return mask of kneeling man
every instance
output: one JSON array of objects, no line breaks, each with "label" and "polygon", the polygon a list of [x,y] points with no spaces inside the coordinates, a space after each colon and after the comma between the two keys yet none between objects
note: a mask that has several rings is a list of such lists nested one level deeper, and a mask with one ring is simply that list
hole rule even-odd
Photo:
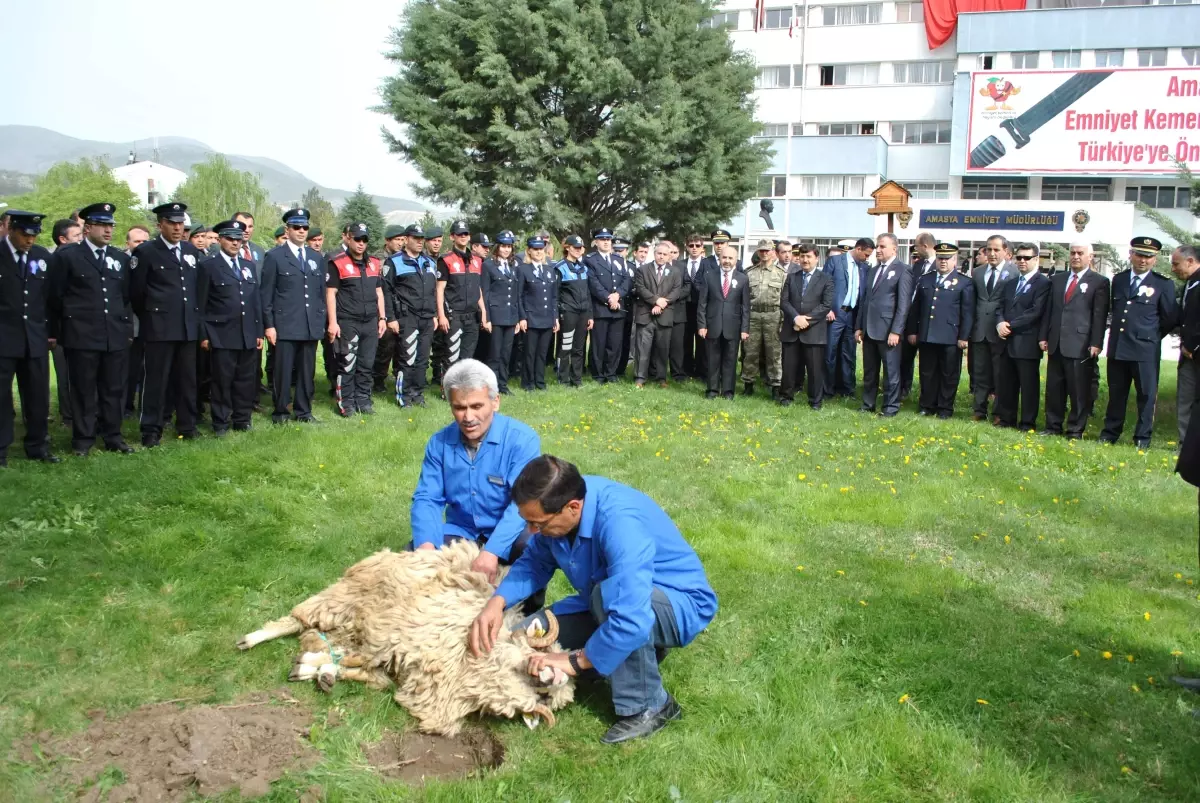
[{"label": "kneeling man", "polygon": [[[561,569],[578,593],[551,606],[559,625],[559,643],[571,653],[539,654],[529,659],[529,672],[536,677],[544,667],[556,668],[573,677],[589,669],[609,679],[618,720],[600,741],[612,744],[650,735],[681,716],[681,708],[663,687],[657,659],[666,648],[686,646],[711,622],[717,610],[717,601],[699,558],[666,513],[649,497],[620,483],[594,476],[582,477],[575,465],[547,454],[533,460],[521,473],[513,489],[513,500],[530,530],[536,533],[471,628],[470,646],[475,655],[490,651],[503,624],[503,609],[546,585],[556,570]],[[523,630],[536,619],[549,628],[545,610],[519,623]]]}]

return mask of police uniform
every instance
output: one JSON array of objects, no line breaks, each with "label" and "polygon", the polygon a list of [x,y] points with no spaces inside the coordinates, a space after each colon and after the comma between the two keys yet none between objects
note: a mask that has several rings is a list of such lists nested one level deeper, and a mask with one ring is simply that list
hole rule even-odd
[{"label": "police uniform", "polygon": [[[384,392],[390,378],[394,384],[394,378],[402,373],[402,363],[396,347],[398,335],[387,328],[379,339],[373,369],[373,392]],[[393,283],[393,265],[391,258],[397,254],[387,252],[386,244],[395,237],[404,236],[405,227],[397,225],[388,225],[384,232],[385,250],[376,256],[380,261],[384,294],[390,305],[394,290]]]},{"label": "police uniform", "polygon": [[[621,358],[622,333],[627,310],[625,300],[632,288],[632,279],[621,256],[594,251],[587,254],[584,260],[588,273],[593,309],[594,326],[592,331],[591,362],[591,374],[601,383],[616,381]],[[593,232],[592,240],[612,239],[612,232],[605,227]],[[609,308],[608,297],[615,292],[620,299],[616,310]]]},{"label": "police uniform", "polygon": [[[560,385],[581,386],[589,325],[592,321],[592,307],[587,268],[583,262],[572,262],[568,257],[556,263],[559,282],[559,314],[560,328],[557,375]],[[570,235],[564,241],[565,246],[583,247],[583,239],[577,235]]]},{"label": "police uniform", "polygon": [[491,333],[489,330],[492,326],[488,312],[486,298],[483,294],[483,276],[485,271],[481,268],[490,260],[490,250],[492,243],[487,234],[482,232],[475,232],[470,239],[470,248],[473,254],[481,260],[480,286],[483,308],[481,312],[481,323],[474,352],[471,356],[464,353],[463,358],[471,357],[486,364],[490,350]]},{"label": "police uniform", "polygon": [[[914,267],[914,274],[919,276],[906,327],[906,338],[915,336],[918,342],[913,348],[920,356],[919,414],[936,416],[945,419],[951,417],[962,368],[962,351],[957,343],[969,341],[974,321],[975,307],[974,284],[953,268],[943,276],[937,271],[919,273]],[[940,243],[935,247],[938,259],[948,258],[952,267],[957,260],[958,247],[952,243]]]},{"label": "police uniform", "polygon": [[[536,263],[525,262],[519,266],[519,318],[526,324],[525,364],[522,376],[522,388],[526,390],[544,390],[547,353],[558,321],[558,270],[544,262]],[[527,240],[527,248],[545,248],[545,240],[535,236]]]},{"label": "police uniform", "polygon": [[[378,258],[364,254],[362,259],[356,261],[347,250],[329,259],[326,287],[335,291],[330,318],[339,325],[340,333],[335,343],[339,359],[335,399],[338,411],[343,417],[358,413],[373,414],[371,395],[375,354],[379,337],[379,326],[394,319],[391,300],[383,291],[381,262]],[[368,229],[364,222],[353,223],[350,232],[352,237],[368,237]]]},{"label": "police uniform", "polygon": [[[1178,312],[1173,281],[1151,270],[1139,275],[1128,269],[1116,274],[1111,280],[1111,318],[1107,355],[1107,378],[1109,389],[1109,401],[1100,441],[1112,443],[1118,440],[1123,430],[1130,385],[1135,384],[1138,415],[1133,440],[1139,448],[1149,447],[1151,438],[1161,356],[1161,339],[1177,325]],[[1141,256],[1157,256],[1163,247],[1157,239],[1137,236],[1131,242],[1131,251]]]},{"label": "police uniform", "polygon": [[[394,314],[399,326],[397,345],[397,357],[400,367],[397,379],[397,400],[402,405],[414,404],[423,405],[436,312],[436,283],[437,277],[435,260],[422,249],[418,256],[412,258],[406,249],[392,257],[392,289]],[[414,224],[406,228],[404,233],[411,243],[424,240],[426,234],[419,225]]]},{"label": "police uniform", "polygon": [[[197,291],[201,310],[200,339],[208,354],[211,371],[210,404],[212,429],[219,436],[225,434],[231,425],[236,430],[249,430],[258,387],[258,351],[263,333],[261,304],[257,274],[253,263],[244,261],[236,251],[231,257],[222,251],[199,262]],[[245,226],[241,221],[227,220],[213,227],[222,240],[241,241],[245,235]]]},{"label": "police uniform", "polygon": [[[509,364],[512,353],[516,324],[520,321],[519,272],[520,260],[511,255],[507,258],[496,257],[484,260],[481,276],[482,280],[482,290],[489,320],[492,326],[487,363],[497,375],[498,386],[500,393],[508,393]],[[506,230],[497,235],[496,244],[513,246],[515,239],[513,232]]]},{"label": "police uniform", "polygon": [[[446,335],[447,345],[443,365],[434,367],[439,380],[448,366],[474,355],[480,330],[479,301],[481,297],[481,287],[482,259],[469,251],[459,251],[453,248],[439,258],[437,264],[437,280],[440,285],[444,283],[443,299],[445,305],[443,311],[449,322],[449,329]],[[454,221],[450,229],[450,235],[469,233],[469,228],[465,221]]]},{"label": "police uniform", "polygon": [[[772,395],[776,395],[782,379],[782,348],[778,335],[781,319],[781,295],[787,276],[786,270],[773,259],[753,265],[745,271],[750,295],[750,337],[744,344],[742,367],[742,378],[745,394],[752,394],[759,371],[760,354],[765,357],[767,383],[772,390]],[[774,253],[775,247],[769,240],[763,240],[758,244],[757,253],[765,249]]]},{"label": "police uniform", "polygon": [[[301,421],[313,421],[312,406],[317,341],[324,336],[326,320],[325,287],[326,271],[322,254],[306,245],[298,246],[286,242],[266,253],[263,261],[261,290],[264,330],[275,329],[276,351],[272,379],[274,407],[271,420],[280,424],[289,417],[288,404],[292,402],[292,417]],[[307,210],[293,209],[284,214],[285,222],[308,225]],[[291,398],[294,377],[296,399]]]},{"label": "police uniform", "polygon": [[636,341],[633,335],[635,302],[634,297],[634,282],[637,270],[641,266],[633,259],[628,257],[629,241],[623,238],[615,237],[613,241],[613,253],[622,259],[629,279],[629,289],[621,301],[621,305],[627,312],[623,321],[622,334],[616,375],[623,377],[626,373],[626,369],[630,361],[636,358]]},{"label": "police uniform", "polygon": [[23,444],[28,458],[53,463],[60,461],[48,452],[49,389],[49,331],[47,323],[47,270],[51,257],[49,250],[35,244],[21,251],[14,242],[12,231],[35,237],[41,230],[42,214],[14,210],[9,212],[10,235],[0,244],[0,467],[7,465],[7,450],[14,438],[14,410],[12,386],[16,376],[26,430]]},{"label": "police uniform", "polygon": [[[130,308],[131,256],[109,245],[99,246],[85,238],[82,242],[56,250],[50,262],[47,306],[50,336],[65,348],[70,376],[72,419],[72,448],[77,455],[86,455],[100,435],[107,450],[127,453],[134,450],[124,442],[121,432],[122,411],[128,376],[129,349],[133,336],[132,312]],[[113,204],[99,203],[80,209],[80,215],[86,223],[113,225]]]}]

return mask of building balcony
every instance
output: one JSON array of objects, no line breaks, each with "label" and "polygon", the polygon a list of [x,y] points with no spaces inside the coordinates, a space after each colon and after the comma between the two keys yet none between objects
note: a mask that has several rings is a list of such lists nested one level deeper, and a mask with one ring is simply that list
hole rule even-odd
[{"label": "building balcony", "polygon": [[793,137],[789,139],[790,157],[789,173],[795,175],[827,175],[831,174],[854,175],[888,175],[888,143],[879,135],[860,135],[856,136],[803,136]]}]

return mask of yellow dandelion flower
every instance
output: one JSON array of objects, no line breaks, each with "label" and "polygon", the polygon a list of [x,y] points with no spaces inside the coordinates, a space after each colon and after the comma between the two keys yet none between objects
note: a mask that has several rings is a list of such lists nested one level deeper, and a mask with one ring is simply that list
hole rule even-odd
[{"label": "yellow dandelion flower", "polygon": [[806,474],[801,473],[797,475],[797,479],[802,481],[806,479]]},{"label": "yellow dandelion flower", "polygon": [[903,704],[907,702],[911,699],[909,694],[905,693],[899,698],[898,703]]},{"label": "yellow dandelion flower", "polygon": [[1131,684],[1131,691],[1135,692],[1136,693],[1140,693],[1140,687],[1136,684]]},{"label": "yellow dandelion flower", "polygon": [[986,706],[990,704],[988,700],[980,698],[976,699],[977,704]]},{"label": "yellow dandelion flower", "polygon": [[1155,681],[1153,676],[1148,676],[1147,678],[1147,682],[1151,685],[1155,685]]},{"label": "yellow dandelion flower", "polygon": [[323,469],[325,466],[325,464],[319,464],[319,469]]},{"label": "yellow dandelion flower", "polygon": [[1183,655],[1183,652],[1180,650],[1174,650],[1169,654],[1173,657],[1179,657]]},{"label": "yellow dandelion flower", "polygon": [[1143,617],[1145,621],[1150,621],[1152,617],[1150,612],[1146,611],[1145,613],[1144,611]]},{"label": "yellow dandelion flower", "polygon": [[1177,572],[1173,575],[1176,580],[1180,580],[1184,578],[1182,578],[1182,574]]},{"label": "yellow dandelion flower", "polygon": [[1076,650],[1073,650],[1073,656],[1077,658],[1078,658],[1082,655],[1078,649],[1074,649]]},{"label": "yellow dandelion flower", "polygon": [[860,599],[859,602],[860,605],[865,607],[868,606],[868,602],[866,600]]},{"label": "yellow dandelion flower", "polygon": [[1131,774],[1132,770],[1127,766],[1121,766],[1120,770],[1122,774]]},{"label": "yellow dandelion flower", "polygon": [[1126,657],[1127,662],[1131,663],[1135,662],[1135,657],[1131,654],[1127,654]]},{"label": "yellow dandelion flower", "polygon": [[1106,650],[1101,653],[1101,657],[1105,660],[1110,660],[1113,656],[1111,652]]},{"label": "yellow dandelion flower", "polygon": [[803,571],[806,567],[802,565],[797,565],[796,567],[796,571]]},{"label": "yellow dandelion flower", "polygon": [[1011,543],[1011,536],[1009,535],[1005,535],[1004,537],[1004,541],[1007,545]]},{"label": "yellow dandelion flower", "polygon": [[843,570],[839,569],[835,571],[839,576],[843,576],[847,573]]}]

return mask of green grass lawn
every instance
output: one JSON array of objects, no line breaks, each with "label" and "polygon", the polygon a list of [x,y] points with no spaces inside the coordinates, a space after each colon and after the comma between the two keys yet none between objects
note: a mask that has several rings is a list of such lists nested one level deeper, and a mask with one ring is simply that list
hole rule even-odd
[{"label": "green grass lawn", "polygon": [[[861,414],[850,403],[781,409],[765,400],[705,401],[698,383],[666,390],[592,386],[505,398],[501,409],[538,429],[545,450],[646,491],[669,511],[700,554],[720,599],[720,612],[708,631],[664,663],[665,682],[684,708],[684,718],[650,740],[613,748],[598,744],[612,717],[603,689],[581,693],[553,730],[528,731],[519,721],[488,721],[507,749],[506,765],[485,777],[413,788],[383,782],[365,766],[361,745],[412,722],[385,694],[342,683],[327,698],[305,683],[290,690],[319,711],[339,706],[345,724],[315,736],[325,759],[313,770],[277,782],[269,799],[288,802],[315,783],[333,800],[762,801],[768,800],[919,801],[1195,800],[1200,783],[1200,723],[1190,712],[1200,700],[1168,682],[1178,672],[1200,673],[1195,491],[1174,476],[1174,366],[1165,364],[1155,447],[1142,455],[1126,442],[1113,448],[1088,441],[1077,444],[970,423],[964,392],[955,421],[918,419],[910,402],[890,421]],[[6,682],[0,691],[0,743],[5,753],[34,732],[81,730],[89,709],[106,708],[111,717],[153,701],[223,702],[284,683],[296,645],[285,639],[239,654],[235,640],[335,580],[346,567],[381,547],[399,548],[409,540],[408,507],[426,438],[450,419],[446,406],[399,410],[381,402],[378,416],[344,422],[322,409],[323,427],[273,427],[257,418],[254,433],[165,446],[129,457],[99,453],[54,467],[21,461],[18,438],[9,470],[0,474],[0,593]],[[0,764],[0,799],[34,800],[46,770],[11,759]],[[69,454],[67,432],[55,424],[56,450]]]}]

